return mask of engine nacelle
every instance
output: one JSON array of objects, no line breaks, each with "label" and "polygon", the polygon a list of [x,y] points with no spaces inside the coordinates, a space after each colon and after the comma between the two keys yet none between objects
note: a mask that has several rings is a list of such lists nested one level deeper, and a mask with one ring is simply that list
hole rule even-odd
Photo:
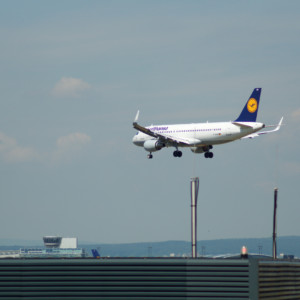
[{"label": "engine nacelle", "polygon": [[204,152],[203,147],[191,147],[191,151],[194,153],[195,153],[199,154]]},{"label": "engine nacelle", "polygon": [[207,152],[214,147],[210,145],[209,146],[199,147],[191,147],[191,151],[194,153],[200,154],[201,153]]},{"label": "engine nacelle", "polygon": [[165,144],[160,142],[157,140],[148,140],[144,142],[144,148],[146,151],[153,152],[160,150],[164,147],[165,147]]}]

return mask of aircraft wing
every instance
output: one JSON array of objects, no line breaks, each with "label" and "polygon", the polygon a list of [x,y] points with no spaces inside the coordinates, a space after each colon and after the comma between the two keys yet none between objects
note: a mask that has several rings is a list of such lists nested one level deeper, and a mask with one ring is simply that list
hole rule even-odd
[{"label": "aircraft wing", "polygon": [[140,125],[136,122],[134,122],[133,125],[133,127],[139,131],[140,131],[148,135],[153,137],[158,138],[159,136],[158,134],[152,131],[151,130]]},{"label": "aircraft wing", "polygon": [[135,119],[133,123],[133,127],[139,131],[140,131],[148,135],[156,138],[165,143],[172,145],[188,145],[186,146],[193,145],[197,146],[196,145],[201,143],[202,142],[198,139],[188,138],[175,137],[160,133],[155,132],[151,130],[148,128],[142,126],[137,123],[139,115],[139,110],[136,115]]},{"label": "aircraft wing", "polygon": [[282,124],[283,118],[284,117],[282,117],[279,122],[277,126],[275,125],[268,126],[268,127],[272,127],[276,126],[276,128],[272,130],[259,132],[254,133],[246,136],[240,139],[253,138],[254,138],[264,134],[266,134],[278,131],[280,128]]},{"label": "aircraft wing", "polygon": [[196,146],[202,142],[199,139],[189,138],[174,137],[163,134],[157,134],[160,140],[164,142],[174,146],[178,145],[185,146],[185,145],[188,146],[193,145],[191,146]]}]

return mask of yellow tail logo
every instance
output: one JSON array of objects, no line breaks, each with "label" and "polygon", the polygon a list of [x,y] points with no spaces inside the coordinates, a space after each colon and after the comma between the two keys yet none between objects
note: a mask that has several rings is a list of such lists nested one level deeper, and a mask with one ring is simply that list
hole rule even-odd
[{"label": "yellow tail logo", "polygon": [[254,113],[257,109],[257,102],[255,98],[251,98],[248,100],[247,107],[247,108],[250,113]]}]

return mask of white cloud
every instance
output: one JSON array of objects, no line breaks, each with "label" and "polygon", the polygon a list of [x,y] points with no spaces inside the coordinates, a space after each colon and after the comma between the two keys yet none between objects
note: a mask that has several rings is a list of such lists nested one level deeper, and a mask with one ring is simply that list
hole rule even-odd
[{"label": "white cloud", "polygon": [[17,141],[13,138],[7,136],[3,133],[0,132],[0,155],[3,160],[7,162],[19,162],[32,161],[36,159],[38,159],[39,155],[38,154],[33,148],[29,147],[23,147],[18,145]]},{"label": "white cloud", "polygon": [[298,109],[297,109],[294,111],[293,111],[291,115],[292,115],[292,119],[295,121],[299,121],[300,119],[300,108]]},{"label": "white cloud", "polygon": [[57,144],[58,148],[63,149],[67,149],[71,147],[80,147],[90,142],[91,138],[87,135],[83,133],[73,133],[66,136],[63,136],[57,139]]},{"label": "white cloud", "polygon": [[57,139],[56,144],[57,148],[54,154],[54,160],[68,160],[73,157],[80,151],[91,141],[91,137],[86,134],[77,132],[78,133],[72,133],[66,136],[63,136]]},{"label": "white cloud", "polygon": [[75,158],[91,140],[91,137],[86,134],[77,132],[78,133],[72,133],[66,136],[63,136],[57,139],[56,143],[56,147],[53,151],[46,153],[40,153],[31,147],[25,147],[18,144],[17,140],[8,136],[1,132],[0,133],[0,159],[8,163],[28,162],[37,161],[46,163],[50,161],[69,161]]},{"label": "white cloud", "polygon": [[81,92],[82,92],[91,88],[91,85],[87,83],[80,79],[68,77],[63,77],[55,86],[53,89],[53,94],[58,97],[79,97]]}]

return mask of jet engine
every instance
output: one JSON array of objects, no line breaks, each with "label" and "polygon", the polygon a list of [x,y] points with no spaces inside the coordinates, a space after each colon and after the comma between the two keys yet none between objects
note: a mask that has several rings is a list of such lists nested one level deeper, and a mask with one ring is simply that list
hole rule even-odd
[{"label": "jet engine", "polygon": [[203,153],[204,151],[202,147],[191,147],[191,151],[194,153],[200,154],[198,153]]},{"label": "jet engine", "polygon": [[165,144],[160,142],[161,141],[155,140],[148,140],[144,142],[144,148],[146,151],[153,152],[160,150],[164,147],[165,147]]},{"label": "jet engine", "polygon": [[207,152],[211,149],[213,148],[210,144],[209,146],[197,147],[191,147],[191,151],[194,153],[198,153],[196,154]]}]

